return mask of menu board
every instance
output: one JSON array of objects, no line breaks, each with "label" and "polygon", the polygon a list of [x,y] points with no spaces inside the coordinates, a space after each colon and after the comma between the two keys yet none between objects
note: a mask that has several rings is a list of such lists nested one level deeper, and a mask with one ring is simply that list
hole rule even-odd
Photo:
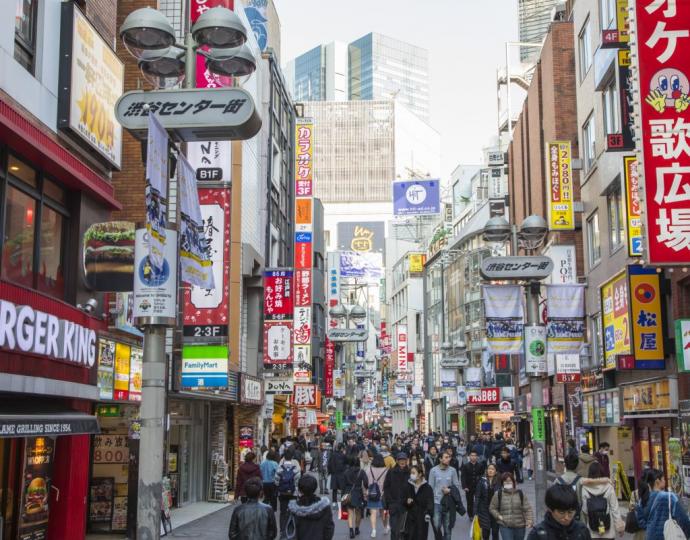
[{"label": "menu board", "polygon": [[131,347],[129,369],[129,400],[134,401],[141,401],[142,393],[142,381],[143,359],[143,349],[136,347]]},{"label": "menu board", "polygon": [[109,400],[113,398],[114,372],[115,348],[115,342],[111,340],[99,339],[98,376],[99,398]]},{"label": "menu board", "polygon": [[49,494],[54,453],[55,439],[47,437],[31,437],[26,439],[24,458],[19,522],[17,539],[22,540],[46,540],[47,534],[49,511]]},{"label": "menu board", "polygon": [[95,531],[110,530],[110,525],[113,513],[114,485],[114,478],[93,478],[89,490],[89,515],[90,529]]},{"label": "menu board", "polygon": [[127,496],[118,496],[114,498],[114,505],[111,526],[113,531],[123,531],[127,529]]}]

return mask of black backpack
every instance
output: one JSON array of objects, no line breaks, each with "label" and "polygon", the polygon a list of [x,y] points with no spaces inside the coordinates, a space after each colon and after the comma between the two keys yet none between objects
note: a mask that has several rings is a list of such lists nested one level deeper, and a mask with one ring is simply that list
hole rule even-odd
[{"label": "black backpack", "polygon": [[[577,483],[580,481],[581,477],[580,475],[576,475],[575,479],[571,483],[567,484],[560,475],[556,480],[558,484],[562,485],[566,485],[570,487],[577,493]],[[579,521],[580,520],[581,508],[579,502],[576,512],[575,519]]]},{"label": "black backpack", "polygon": [[372,483],[369,484],[367,491],[367,500],[373,502],[377,502],[381,500],[381,491],[379,487],[378,482],[383,475],[386,471],[384,468],[384,471],[380,474],[378,478],[374,478],[373,473],[372,474]]},{"label": "black backpack", "polygon": [[293,494],[295,487],[296,467],[294,465],[288,466],[284,465],[282,473],[281,473],[279,482],[278,489],[279,494]]},{"label": "black backpack", "polygon": [[592,495],[587,500],[587,506],[588,526],[591,531],[602,534],[610,528],[611,524],[611,517],[609,513],[607,498],[603,495]]}]

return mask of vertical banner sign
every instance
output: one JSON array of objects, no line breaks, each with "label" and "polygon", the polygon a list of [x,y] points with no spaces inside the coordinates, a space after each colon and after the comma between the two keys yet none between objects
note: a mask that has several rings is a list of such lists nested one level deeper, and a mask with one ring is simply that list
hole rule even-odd
[{"label": "vertical banner sign", "polygon": [[49,505],[54,455],[55,439],[47,437],[30,437],[26,439],[23,464],[23,472],[20,482],[20,500],[17,538],[29,540],[44,540],[47,536],[49,516]]},{"label": "vertical banner sign", "polygon": [[637,80],[639,84],[641,135],[642,146],[640,159],[645,209],[647,249],[645,258],[650,265],[661,264],[681,265],[690,263],[690,152],[687,141],[690,128],[690,91],[688,53],[690,46],[690,1],[639,1],[635,3],[635,37]]},{"label": "vertical banner sign", "polygon": [[545,440],[545,427],[544,408],[532,408],[532,417],[533,421],[532,426],[532,437],[535,441],[544,442]]},{"label": "vertical banner sign", "polygon": [[292,350],[292,321],[266,321],[264,324],[264,367],[267,369],[272,369],[277,365],[289,365],[293,363]]},{"label": "vertical banner sign", "polygon": [[676,349],[676,356],[678,364],[678,371],[686,373],[690,371],[690,319],[680,319],[675,321]]},{"label": "vertical banner sign", "polygon": [[547,285],[547,320],[548,354],[579,354],[584,338],[585,294],[584,285],[572,284],[568,285]]},{"label": "vertical banner sign", "polygon": [[293,301],[294,295],[293,274],[293,270],[268,270],[264,272],[264,320],[289,320],[292,318],[294,305]]},{"label": "vertical banner sign", "polygon": [[326,397],[333,397],[333,374],[335,366],[335,344],[326,337],[325,346],[325,354],[324,377],[324,393]]},{"label": "vertical banner sign", "polygon": [[146,227],[149,237],[148,245],[151,264],[158,270],[162,269],[164,257],[163,252],[166,241],[167,207],[168,201],[167,197],[168,175],[168,145],[169,141],[167,133],[153,113],[149,115],[148,128],[145,195],[146,211]]},{"label": "vertical banner sign", "polygon": [[196,338],[205,342],[219,342],[228,332],[228,271],[230,259],[230,203],[231,193],[229,188],[200,188],[198,191],[203,229],[207,244],[207,255],[212,265],[214,288],[210,289],[195,286],[184,290],[184,336],[188,338]]},{"label": "vertical banner sign", "polygon": [[[197,54],[196,59],[197,64],[196,75],[196,88],[214,88],[231,86],[232,81],[232,77],[228,77],[220,76],[210,72],[206,66],[205,57]],[[234,9],[234,0],[191,0],[190,7],[190,15],[191,23],[194,24],[201,15],[210,9],[216,7],[223,7],[232,10]],[[202,50],[209,50],[205,45]]]},{"label": "vertical banner sign", "polygon": [[571,141],[555,141],[546,143],[546,154],[548,162],[549,198],[549,230],[574,230],[575,226],[574,221],[573,188],[571,157]]},{"label": "vertical banner sign", "polygon": [[636,369],[664,369],[665,365],[664,360],[665,355],[663,333],[664,323],[662,310],[660,282],[660,274],[653,268],[646,268],[636,265],[630,265],[628,269],[630,288],[630,300],[633,346]]},{"label": "vertical banner sign", "polygon": [[600,292],[601,296],[605,369],[612,369],[617,367],[617,355],[626,355],[631,353],[631,335],[627,277],[625,272],[621,272],[603,285]]},{"label": "vertical banner sign", "polygon": [[397,369],[399,373],[405,373],[408,369],[408,352],[407,329],[407,325],[403,324],[399,324],[396,326],[397,346]]},{"label": "vertical banner sign", "polygon": [[524,329],[525,333],[525,352],[526,374],[532,376],[544,374],[548,371],[546,350],[547,330],[546,326],[532,325],[525,325]]},{"label": "vertical banner sign", "polygon": [[487,337],[492,354],[520,354],[522,350],[523,318],[522,288],[518,285],[488,285],[481,287],[484,301],[487,333]]},{"label": "vertical banner sign", "polygon": [[133,318],[138,319],[158,319],[157,324],[166,324],[173,325],[177,315],[177,299],[178,295],[177,272],[177,231],[166,229],[165,234],[168,240],[163,247],[162,256],[162,265],[157,269],[150,258],[150,250],[151,236],[144,228],[136,230],[135,243],[135,254],[133,302]]},{"label": "vertical banner sign", "polygon": [[294,305],[298,307],[307,307],[312,305],[312,269],[301,269],[295,271],[295,280],[294,284],[295,298]]},{"label": "vertical banner sign", "polygon": [[626,193],[626,218],[628,241],[628,252],[630,256],[642,256],[643,244],[640,198],[640,191],[638,167],[638,162],[636,156],[627,156],[623,158],[624,164],[625,189]]}]

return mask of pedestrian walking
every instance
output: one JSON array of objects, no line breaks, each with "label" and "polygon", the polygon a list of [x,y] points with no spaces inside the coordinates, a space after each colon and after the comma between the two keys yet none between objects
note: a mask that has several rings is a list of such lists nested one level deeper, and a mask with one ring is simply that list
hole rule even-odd
[{"label": "pedestrian walking", "polygon": [[341,500],[343,506],[348,509],[348,522],[350,534],[350,538],[354,538],[360,534],[359,528],[361,523],[363,511],[366,503],[365,494],[368,486],[366,476],[360,465],[359,456],[352,454],[347,457],[347,463],[348,467],[344,475],[344,482],[343,496]]},{"label": "pedestrian walking", "polygon": [[[600,483],[582,483],[582,506],[581,513],[583,522],[589,527],[592,538],[603,538],[612,539],[616,537],[617,532],[623,533],[623,524],[620,517],[618,501],[612,483],[608,480]],[[588,479],[606,479],[602,466],[596,461],[590,465]]]},{"label": "pedestrian walking", "polygon": [[588,478],[589,468],[592,463],[596,461],[596,458],[590,454],[590,450],[589,446],[585,444],[581,446],[581,451],[578,457],[579,463],[576,471],[582,478]]},{"label": "pedestrian walking", "polygon": [[534,457],[533,446],[531,441],[529,441],[523,450],[523,469],[527,471],[528,480],[532,480],[533,476],[534,462]]},{"label": "pedestrian walking", "polygon": [[522,491],[516,487],[514,476],[510,473],[504,473],[501,477],[501,489],[493,495],[490,505],[490,511],[498,523],[501,537],[502,540],[524,540],[526,528],[531,528],[533,524],[533,512],[530,504]]},{"label": "pedestrian walking", "polygon": [[506,445],[501,450],[500,454],[500,458],[496,462],[497,469],[499,474],[510,473],[514,478],[518,477],[517,471],[518,465],[513,459],[510,454],[510,451]]},{"label": "pedestrian walking", "polygon": [[[294,538],[309,540],[332,540],[335,530],[335,526],[328,498],[315,495],[317,487],[317,480],[312,476],[303,476],[298,483],[299,498],[289,501],[288,507],[289,515],[286,527],[291,528],[290,522],[294,521]],[[289,538],[288,531],[285,531],[285,536]]]},{"label": "pedestrian walking", "polygon": [[228,535],[230,540],[274,540],[277,533],[275,515],[271,507],[259,501],[262,490],[262,483],[259,478],[253,477],[247,480],[244,485],[246,500],[245,504],[237,505],[233,510],[230,522]]},{"label": "pedestrian walking", "polygon": [[370,515],[370,522],[372,530],[371,535],[372,539],[376,537],[376,532],[377,516],[381,513],[384,529],[388,526],[383,513],[383,498],[385,479],[389,470],[385,465],[383,456],[379,453],[374,456],[370,467],[366,473],[368,485],[367,492],[367,509]]},{"label": "pedestrian walking", "polygon": [[330,476],[332,495],[332,502],[335,507],[339,501],[338,492],[342,492],[345,484],[344,475],[346,468],[346,458],[345,449],[342,443],[339,443],[335,450],[331,453],[328,464],[328,472]]},{"label": "pedestrian walking", "polygon": [[434,527],[442,540],[450,540],[452,533],[452,529],[451,518],[455,518],[455,503],[451,506],[442,504],[443,497],[449,497],[451,493],[451,487],[454,486],[458,490],[462,489],[458,477],[457,470],[450,466],[451,458],[451,452],[447,450],[442,453],[439,464],[431,470],[429,477],[429,485],[433,491],[434,495]]},{"label": "pedestrian walking", "polygon": [[601,442],[599,445],[599,450],[595,454],[595,458],[601,466],[604,477],[609,478],[611,477],[609,458],[610,445],[606,442]]},{"label": "pedestrian walking", "polygon": [[276,471],[275,480],[280,512],[280,530],[282,534],[285,529],[285,525],[288,515],[287,509],[290,501],[294,498],[297,484],[301,476],[301,470],[300,463],[294,458],[294,451],[292,446],[288,446]]},{"label": "pedestrian walking", "polygon": [[[433,491],[426,481],[422,470],[418,467],[414,466],[410,468],[410,473],[406,492],[405,507],[407,514],[405,522],[404,538],[411,540],[427,540],[429,524],[433,516],[434,510],[434,498]],[[372,533],[372,537],[376,536]]]},{"label": "pedestrian walking", "polygon": [[278,466],[279,457],[276,451],[272,450],[269,450],[266,455],[260,466],[260,470],[262,478],[264,502],[270,505],[273,511],[277,512],[277,494],[275,482],[275,477]]},{"label": "pedestrian walking", "polygon": [[[673,493],[666,491],[665,477],[661,471],[654,469],[647,473],[648,485],[648,492],[641,494],[641,499],[647,501],[637,507],[636,513],[639,526],[646,530],[645,540],[667,540],[665,531],[668,520],[674,520],[686,536],[686,538],[690,538],[690,520],[677,496]],[[668,540],[674,540],[680,536],[668,537]]]},{"label": "pedestrian walking", "polygon": [[490,512],[490,504],[495,493],[501,488],[499,476],[495,464],[489,464],[486,468],[485,476],[482,477],[478,483],[475,501],[475,511],[478,518],[483,540],[499,540],[499,525],[496,519]]},{"label": "pedestrian walking", "polygon": [[527,540],[590,540],[591,536],[587,527],[575,517],[579,507],[577,497],[573,489],[565,485],[555,484],[546,491],[545,497],[546,513],[543,520],[530,531]]},{"label": "pedestrian walking", "polygon": [[254,477],[262,479],[262,474],[259,466],[254,462],[257,455],[250,451],[244,455],[244,460],[240,465],[238,469],[235,486],[235,496],[239,498],[242,503],[246,502],[247,498],[244,487],[247,480]]},{"label": "pedestrian walking", "polygon": [[391,534],[391,540],[401,540],[400,533],[400,527],[402,518],[405,511],[406,493],[405,488],[409,480],[410,472],[408,465],[408,457],[405,453],[401,452],[396,455],[396,466],[387,473],[384,483],[384,507],[389,513],[390,527],[385,532]]},{"label": "pedestrian walking", "polygon": [[321,441],[316,458],[319,481],[319,491],[321,495],[326,495],[328,492],[328,484],[329,478],[328,465],[332,451],[329,443],[325,441]]},{"label": "pedestrian walking", "polygon": [[460,475],[462,487],[466,497],[468,517],[471,521],[475,514],[474,503],[476,491],[480,480],[484,474],[485,469],[485,465],[478,460],[478,456],[475,450],[471,450],[469,457],[469,461],[461,466],[461,473]]},{"label": "pedestrian walking", "polygon": [[577,455],[571,453],[566,455],[564,460],[566,471],[555,479],[554,484],[568,486],[575,492],[578,502],[576,520],[580,520],[581,496],[581,492],[583,481],[584,480],[577,472],[579,460]]},{"label": "pedestrian walking", "polygon": [[426,479],[428,480],[428,475],[432,468],[438,465],[439,459],[439,453],[438,449],[435,445],[431,445],[427,454],[424,461],[424,471]]}]

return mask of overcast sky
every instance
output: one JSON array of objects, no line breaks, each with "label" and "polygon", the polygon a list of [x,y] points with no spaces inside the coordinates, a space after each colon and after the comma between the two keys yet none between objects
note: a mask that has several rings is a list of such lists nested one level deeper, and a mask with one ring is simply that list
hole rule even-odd
[{"label": "overcast sky", "polygon": [[505,64],[505,42],[517,40],[517,0],[274,0],[282,24],[282,44],[281,59],[283,63],[319,44],[336,40],[348,42],[365,34],[374,31],[427,48],[430,54],[431,86],[431,124],[441,135],[442,172],[446,179],[458,164],[480,163],[482,148],[497,131],[496,68]]}]

